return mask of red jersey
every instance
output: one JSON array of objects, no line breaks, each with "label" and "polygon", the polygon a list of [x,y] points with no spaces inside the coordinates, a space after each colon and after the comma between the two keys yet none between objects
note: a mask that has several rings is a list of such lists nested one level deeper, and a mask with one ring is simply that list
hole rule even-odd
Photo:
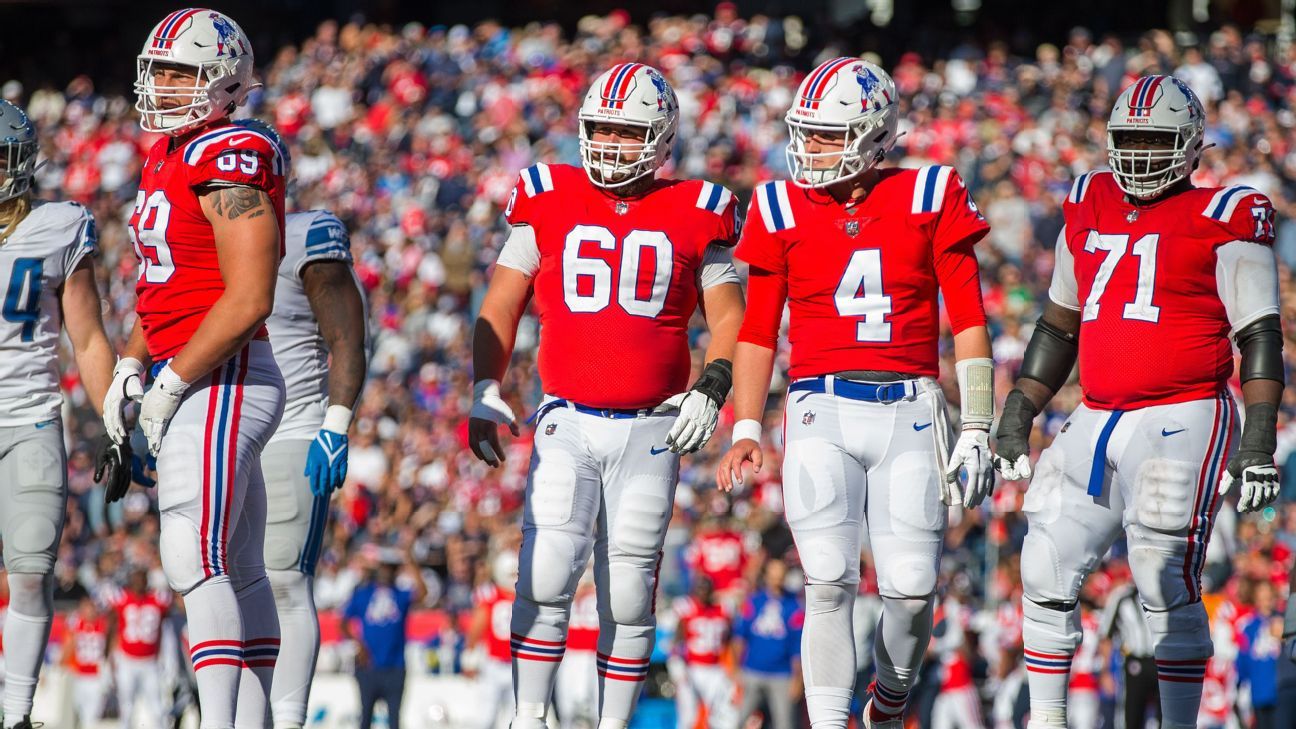
[{"label": "red jersey", "polygon": [[97,675],[106,653],[107,619],[101,615],[91,620],[85,620],[79,615],[75,615],[68,620],[67,627],[71,634],[72,647],[71,664],[72,671],[76,674],[90,676]]},{"label": "red jersey", "polygon": [[[144,163],[137,200],[127,228],[140,263],[137,285],[137,310],[152,360],[160,361],[175,355],[189,340],[213,304],[224,292],[212,227],[200,207],[199,194],[201,187],[227,185],[250,187],[266,192],[273,202],[282,240],[284,228],[284,157],[271,139],[255,130],[229,122],[202,129],[172,147],[173,137],[162,137],[151,148]],[[264,326],[256,336],[266,336]]]},{"label": "red jersey", "polygon": [[709,578],[717,591],[728,590],[742,579],[745,560],[745,550],[742,536],[736,532],[725,531],[701,534],[693,540],[688,557],[688,564]]},{"label": "red jersey", "polygon": [[685,662],[691,665],[701,664],[710,665],[719,664],[730,630],[730,619],[719,604],[703,605],[691,597],[684,597],[677,603],[678,625],[676,633],[677,640],[683,647]]},{"label": "red jersey", "polygon": [[510,641],[511,631],[511,613],[514,596],[512,592],[491,583],[477,588],[473,603],[484,608],[488,614],[488,623],[485,638],[487,655],[492,660],[507,663],[511,661]]},{"label": "red jersey", "polygon": [[109,593],[105,602],[115,613],[117,621],[117,644],[122,653],[135,658],[152,658],[158,654],[164,617],[170,602],[168,595],[152,591],[141,595],[125,590],[114,590]]},{"label": "red jersey", "polygon": [[1066,248],[1074,262],[1075,301],[1060,301],[1056,291],[1049,292],[1057,304],[1083,310],[1079,338],[1079,373],[1085,404],[1104,410],[1139,408],[1209,398],[1223,387],[1233,371],[1233,348],[1228,336],[1231,328],[1217,283],[1218,247],[1233,241],[1250,241],[1269,246],[1274,241],[1273,206],[1264,195],[1247,187],[1193,188],[1137,209],[1128,202],[1110,172],[1092,172],[1078,177],[1064,206]]},{"label": "red jersey", "polygon": [[[735,255],[753,267],[747,312],[739,340],[773,348],[785,297],[790,312],[791,374],[795,379],[851,370],[891,371],[932,378],[938,374],[939,294],[944,296],[954,332],[986,323],[973,245],[990,230],[953,167],[930,165],[919,169],[883,169],[875,186],[855,205],[840,203],[826,193],[799,188],[782,181],[764,183],[756,189]],[[776,290],[773,300],[762,291]],[[772,276],[773,286],[762,284]]]},{"label": "red jersey", "polygon": [[8,599],[4,597],[0,597],[0,656],[3,656],[3,630],[7,611]]},{"label": "red jersey", "polygon": [[631,198],[618,198],[593,185],[579,167],[538,164],[523,170],[504,215],[512,226],[528,225],[534,232],[539,261],[534,276],[534,303],[542,329],[538,358],[539,373],[546,394],[601,408],[639,408],[655,406],[687,387],[691,369],[687,325],[700,299],[698,276],[708,244],[733,245],[738,229],[734,196],[720,185],[698,180],[656,180],[645,194]]},{"label": "red jersey", "polygon": [[579,651],[596,652],[599,632],[599,618],[597,608],[597,594],[595,590],[578,591],[573,601],[568,629],[567,650],[572,651]]}]

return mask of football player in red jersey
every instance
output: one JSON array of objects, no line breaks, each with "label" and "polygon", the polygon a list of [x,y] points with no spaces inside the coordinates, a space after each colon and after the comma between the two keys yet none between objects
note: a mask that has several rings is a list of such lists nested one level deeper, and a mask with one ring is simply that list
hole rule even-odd
[{"label": "football player in red jersey", "polygon": [[[255,129],[230,123],[229,116],[254,85],[252,46],[232,19],[211,10],[192,8],[173,12],[153,28],[139,56],[136,90],[142,128],[164,134],[148,153],[129,229],[141,265],[137,287],[137,320],[105,401],[105,426],[118,443],[126,438],[123,409],[128,400],[140,400],[139,424],[157,461],[161,529],[159,546],[164,570],[174,590],[185,596],[193,662],[205,727],[261,726],[279,638],[275,607],[262,556],[267,509],[259,454],[282,416],[285,382],[273,358],[264,323],[271,311],[284,227],[284,156],[273,140]],[[152,388],[141,394],[146,363],[151,363]]]},{"label": "football player in red jersey", "polygon": [[[1082,582],[1120,534],[1129,539],[1129,562],[1153,638],[1165,728],[1196,727],[1203,677],[1212,649],[1199,579],[1220,496],[1240,480],[1240,510],[1257,510],[1277,497],[1276,410],[1284,382],[1272,205],[1264,195],[1248,187],[1194,188],[1189,180],[1203,146],[1205,113],[1190,87],[1172,76],[1143,76],[1118,97],[1108,125],[1110,171],[1081,174],[1067,198],[1049,299],[1026,352],[1018,382],[1007,398],[997,436],[996,468],[1007,480],[1031,477],[1028,439],[1034,417],[1065,383],[1078,357],[1083,401],[1041,456],[1023,505],[1029,524],[1021,562],[1025,645],[1034,729],[1067,726],[1067,675],[1082,635],[1077,598]],[[1240,350],[1245,422],[1239,441],[1236,408],[1226,384],[1234,369],[1230,333]]]},{"label": "football player in red jersey", "polygon": [[[512,620],[517,729],[538,726],[545,716],[565,644],[573,591],[593,551],[599,616],[600,729],[625,729],[642,686],[654,642],[656,573],[672,508],[680,456],[706,445],[730,387],[732,350],[742,315],[742,294],[729,252],[739,232],[734,197],[728,190],[707,181],[659,179],[654,175],[668,159],[679,121],[676,95],[657,69],[628,62],[598,76],[578,112],[583,168],[539,163],[523,171],[505,214],[513,229],[498,259],[474,334],[475,384],[469,431],[473,452],[494,466],[502,455],[496,427],[505,423],[517,434],[517,424],[498,387],[512,352],[518,321],[532,296],[542,328],[537,362],[545,397],[533,419],[537,429],[526,495],[520,574]],[[705,367],[691,389],[688,321],[701,303],[710,333]]]},{"label": "football player in red jersey", "polygon": [[[877,676],[863,722],[869,727],[898,727],[928,641],[947,506],[977,507],[994,483],[987,443],[993,412],[993,369],[974,246],[989,230],[954,168],[881,169],[876,166],[895,143],[898,113],[895,84],[880,67],[857,58],[838,58],[820,65],[802,82],[786,119],[792,137],[787,151],[794,184],[776,180],[757,187],[736,256],[750,264],[749,302],[735,355],[735,441],[716,474],[721,488],[731,489],[747,463],[761,468],[761,425],[783,307],[790,308],[791,378],[785,416],[784,497],[786,514],[805,571],[807,599],[802,656],[809,716],[815,729],[841,729],[847,725],[855,674],[851,613],[860,577],[860,533],[867,528],[883,605],[876,646]],[[938,375],[939,299],[942,295],[951,324],[962,403],[962,434],[950,453],[951,430]],[[957,480],[960,469],[967,472],[966,489]]]}]

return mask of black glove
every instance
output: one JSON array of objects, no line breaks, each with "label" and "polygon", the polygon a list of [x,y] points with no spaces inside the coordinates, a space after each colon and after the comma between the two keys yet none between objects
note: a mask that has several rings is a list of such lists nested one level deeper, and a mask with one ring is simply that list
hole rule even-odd
[{"label": "black glove", "polygon": [[1029,460],[1030,450],[1029,440],[1034,418],[1037,414],[1036,408],[1027,396],[1020,389],[1015,389],[1007,396],[998,426],[993,458],[993,463],[996,470],[1005,480],[1017,480],[1031,478],[1031,468]]},{"label": "black glove", "polygon": [[1258,511],[1274,501],[1278,496],[1280,485],[1279,475],[1273,455],[1276,450],[1277,410],[1275,405],[1268,403],[1255,403],[1246,407],[1246,418],[1238,447],[1229,459],[1218,490],[1221,495],[1226,494],[1235,482],[1241,481],[1240,497],[1238,507],[1239,512]]},{"label": "black glove", "polygon": [[105,503],[110,504],[124,497],[131,483],[132,451],[128,441],[119,444],[105,436],[98,451],[93,481],[105,485]]}]

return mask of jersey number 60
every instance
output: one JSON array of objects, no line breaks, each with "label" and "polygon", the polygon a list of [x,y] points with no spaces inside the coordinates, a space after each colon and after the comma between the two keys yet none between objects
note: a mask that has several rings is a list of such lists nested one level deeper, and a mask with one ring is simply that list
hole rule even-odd
[{"label": "jersey number 60", "polygon": [[[654,318],[663,310],[673,266],[673,245],[663,231],[632,230],[621,241],[620,260],[616,279],[616,298],[621,308],[629,315]],[[583,243],[593,243],[606,252],[618,249],[615,235],[603,226],[577,225],[568,234],[564,242],[562,269],[564,301],[573,313],[593,313],[601,311],[611,303],[613,284],[613,268],[602,258],[581,257],[580,252]],[[640,282],[641,257],[648,250],[654,261],[651,281]],[[643,283],[650,286],[645,293]]]}]

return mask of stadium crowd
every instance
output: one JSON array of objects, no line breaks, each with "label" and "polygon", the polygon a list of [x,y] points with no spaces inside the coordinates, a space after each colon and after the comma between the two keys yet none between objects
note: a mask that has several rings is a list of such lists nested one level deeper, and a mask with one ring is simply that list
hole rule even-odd
[{"label": "stadium crowd", "polygon": [[[820,59],[869,49],[819,46],[798,18],[739,17],[724,3],[711,17],[656,17],[640,28],[622,14],[584,18],[571,36],[555,25],[390,28],[327,21],[303,44],[261,53],[258,69],[264,85],[239,114],[270,120],[289,143],[294,165],[290,209],[329,208],[345,222],[371,311],[372,365],[353,433],[348,483],[335,498],[315,591],[320,609],[339,613],[385,549],[410,552],[428,587],[418,610],[446,616],[445,628],[412,635],[428,647],[414,671],[458,672],[476,587],[491,581],[491,556],[516,545],[530,435],[510,440],[505,468],[494,472],[472,457],[466,442],[471,331],[490,267],[506,234],[500,215],[518,171],[535,160],[578,163],[575,110],[591,78],[617,61],[634,58],[660,67],[678,91],[683,119],[669,174],[720,181],[746,200],[757,181],[785,175],[783,118],[801,75]],[[904,134],[889,163],[956,165],[993,229],[978,249],[1001,395],[1008,392],[1048,286],[1063,198],[1076,174],[1105,165],[1105,121],[1118,91],[1144,73],[1174,73],[1191,85],[1208,108],[1207,150],[1193,180],[1202,185],[1247,183],[1271,197],[1280,212],[1277,251],[1284,265],[1283,317],[1296,322],[1296,185],[1296,46],[1279,50],[1274,40],[1226,26],[1188,46],[1162,30],[1136,38],[1095,37],[1080,28],[1022,58],[1001,44],[962,43],[937,59],[911,53],[885,60],[902,94]],[[986,711],[974,726],[1012,726],[1023,711],[1018,556],[1026,526],[1019,512],[1025,483],[1001,483],[986,507],[953,516],[946,546],[940,624],[915,711],[927,727],[960,696]],[[1204,705],[1216,727],[1237,726],[1234,711],[1253,726],[1296,726],[1296,673],[1280,654],[1281,610],[1296,549],[1296,467],[1284,469],[1284,500],[1258,517],[1238,519],[1227,505],[1220,516],[1205,578],[1218,643]],[[41,195],[85,203],[99,221],[106,325],[118,340],[130,329],[136,264],[125,229],[143,156],[154,137],[140,131],[130,97],[101,95],[92,75],[71,79],[63,88],[32,88],[10,80],[0,94],[27,109],[42,131]],[[788,585],[797,585],[796,553],[783,521],[776,464],[730,495],[717,491],[712,477],[733,417],[728,415],[704,452],[685,458],[662,573],[662,615],[704,575],[733,614],[761,584],[767,559],[789,562]],[[93,448],[101,428],[71,368],[67,375],[71,499],[58,566],[58,594],[69,611],[77,598],[123,582],[129,565],[146,566],[160,586],[155,494],[142,488],[108,511],[91,477]],[[1113,643],[1098,638],[1130,579],[1119,546],[1086,588],[1092,661],[1073,680],[1073,691],[1090,692],[1095,714],[1114,714],[1125,661],[1137,658],[1136,640],[1123,627]],[[537,324],[526,320],[504,390],[516,411],[530,413],[541,396],[534,360]],[[1036,448],[1043,448],[1079,398],[1071,385],[1043,413]],[[1287,389],[1277,463],[1296,463],[1296,390]],[[776,374],[767,412],[767,448],[777,453],[781,377]],[[323,667],[342,671],[350,660],[344,644],[329,641]],[[654,694],[671,696],[669,685],[653,685]],[[952,350],[942,365],[952,376]]]}]

